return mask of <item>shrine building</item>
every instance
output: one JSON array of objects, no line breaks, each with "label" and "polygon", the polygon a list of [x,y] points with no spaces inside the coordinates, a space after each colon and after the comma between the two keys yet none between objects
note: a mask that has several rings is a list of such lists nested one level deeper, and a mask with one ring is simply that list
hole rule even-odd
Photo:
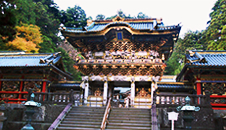
[{"label": "shrine building", "polygon": [[210,102],[212,106],[213,109],[218,110],[226,110],[226,76],[225,78],[226,72],[226,51],[188,51],[185,58],[185,63],[186,63],[179,75],[177,76],[176,80],[179,82],[188,82],[192,83],[195,87],[196,93],[198,95],[204,95],[207,93],[211,94],[210,95]]},{"label": "shrine building", "polygon": [[24,52],[0,52],[0,96],[1,94],[0,100],[4,100],[5,102],[12,103],[21,103],[22,101],[26,101],[27,99],[28,90],[30,89],[34,92],[49,92],[50,90],[50,84],[51,84],[55,81],[72,80],[72,75],[66,72],[65,71],[62,62],[62,58],[59,53],[39,54],[27,54]]},{"label": "shrine building", "polygon": [[[82,78],[83,82],[82,85],[85,90],[84,95],[85,103],[91,106],[93,101],[99,101],[99,105],[106,104],[108,97],[113,97],[114,93],[114,88],[119,87],[131,89],[130,96],[130,104],[134,107],[139,107],[150,108],[152,104],[153,91],[157,89],[165,91],[167,87],[168,83],[159,83],[161,81],[166,65],[164,62],[169,58],[172,53],[174,45],[178,38],[181,27],[180,25],[164,26],[162,19],[151,18],[141,19],[125,19],[118,16],[116,18],[109,20],[98,20],[94,21],[90,20],[87,21],[87,26],[83,28],[60,27],[61,32],[68,42],[74,46],[79,51],[83,58],[77,61],[75,67],[85,75]],[[172,87],[178,86],[182,88],[185,86],[184,83],[176,83],[171,83]],[[161,86],[158,88],[158,82]]]}]

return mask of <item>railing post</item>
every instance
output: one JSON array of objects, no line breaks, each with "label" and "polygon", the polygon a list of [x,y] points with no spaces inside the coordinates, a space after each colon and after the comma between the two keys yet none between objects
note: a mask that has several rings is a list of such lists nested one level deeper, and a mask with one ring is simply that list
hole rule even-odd
[{"label": "railing post", "polygon": [[74,92],[72,88],[69,95],[70,100],[69,98],[70,102],[70,104],[71,102],[73,106],[74,100]]},{"label": "railing post", "polygon": [[153,104],[156,104],[156,91],[153,91]]},{"label": "railing post", "polygon": [[27,101],[30,101],[30,97],[32,93],[32,90],[30,89],[28,90]]},{"label": "railing post", "polygon": [[211,105],[210,102],[210,93],[208,92],[206,92],[206,97],[205,104],[207,105]]}]

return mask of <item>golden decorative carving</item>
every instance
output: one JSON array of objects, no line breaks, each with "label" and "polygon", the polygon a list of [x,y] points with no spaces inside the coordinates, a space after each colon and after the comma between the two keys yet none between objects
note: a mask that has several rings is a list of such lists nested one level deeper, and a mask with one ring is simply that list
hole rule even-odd
[{"label": "golden decorative carving", "polygon": [[111,20],[114,22],[123,22],[125,18],[123,18],[119,16],[116,17]]},{"label": "golden decorative carving", "polygon": [[94,92],[94,96],[101,96],[101,92],[102,93],[99,88]]},{"label": "golden decorative carving", "polygon": [[150,93],[149,95],[148,92],[145,91],[143,87],[140,91],[140,93],[139,91],[137,97],[151,97]]}]

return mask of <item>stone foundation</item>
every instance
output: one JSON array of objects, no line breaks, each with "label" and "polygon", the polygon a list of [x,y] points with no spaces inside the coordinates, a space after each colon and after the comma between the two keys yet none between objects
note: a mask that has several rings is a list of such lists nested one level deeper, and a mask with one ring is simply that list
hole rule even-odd
[{"label": "stone foundation", "polygon": [[[194,119],[192,123],[192,130],[215,130],[214,117],[213,111],[212,108],[201,108],[200,111],[196,112],[193,112],[193,115]],[[171,121],[168,120],[168,116],[167,112],[171,112],[173,111],[177,112],[176,109],[177,108],[157,108],[158,122],[159,125],[161,130],[169,130],[171,127]],[[178,120],[174,122],[175,124],[175,130],[183,130],[185,129],[183,117],[183,112],[180,111],[178,116]]]},{"label": "stone foundation", "polygon": [[[48,104],[44,105],[40,106],[42,107],[36,108],[36,112],[33,116],[32,122],[31,124],[34,128],[36,130],[45,130],[49,128],[49,127],[63,110],[66,106],[67,105],[51,105]],[[3,126],[3,130],[19,130],[24,126],[26,125],[26,121],[27,117],[25,113],[26,107],[20,104],[5,104],[5,108],[4,113],[5,111],[5,117],[7,117],[7,120],[5,120]]]}]

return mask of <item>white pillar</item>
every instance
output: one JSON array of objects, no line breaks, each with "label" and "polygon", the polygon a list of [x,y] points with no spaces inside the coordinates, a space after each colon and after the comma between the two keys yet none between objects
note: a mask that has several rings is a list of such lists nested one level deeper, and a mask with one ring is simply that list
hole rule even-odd
[{"label": "white pillar", "polygon": [[85,83],[85,88],[84,101],[85,105],[87,103],[87,99],[89,94],[89,84],[87,80]]},{"label": "white pillar", "polygon": [[151,104],[153,104],[153,94],[155,90],[155,83],[156,82],[152,81],[151,86],[151,102],[152,100]]},{"label": "white pillar", "polygon": [[112,99],[113,90],[110,86],[109,88],[109,92],[108,97],[111,97]]},{"label": "white pillar", "polygon": [[131,101],[131,106],[135,105],[134,104],[135,92],[135,81],[133,80],[131,80],[131,93],[130,97]]},{"label": "white pillar", "polygon": [[103,99],[103,103],[105,106],[107,102],[107,98],[108,88],[108,82],[106,81],[104,81],[104,90]]}]

